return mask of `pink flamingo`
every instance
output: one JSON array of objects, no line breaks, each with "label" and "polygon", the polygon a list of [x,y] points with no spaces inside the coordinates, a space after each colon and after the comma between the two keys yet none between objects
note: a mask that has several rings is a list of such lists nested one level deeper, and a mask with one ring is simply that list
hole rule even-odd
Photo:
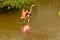
[{"label": "pink flamingo", "polygon": [[23,7],[21,19],[27,20],[25,19],[28,18],[28,22],[27,25],[24,26],[22,31],[23,31],[24,34],[27,34],[28,33],[30,29],[29,22],[29,17],[32,10],[32,7],[36,5],[32,5],[29,12],[27,9],[26,12],[24,8]]},{"label": "pink flamingo", "polygon": [[23,19],[27,19],[25,18],[29,17],[30,12],[31,14],[32,8],[33,7],[36,5],[32,5],[29,12],[28,10],[25,11],[24,7],[22,10],[22,16],[19,18]]}]

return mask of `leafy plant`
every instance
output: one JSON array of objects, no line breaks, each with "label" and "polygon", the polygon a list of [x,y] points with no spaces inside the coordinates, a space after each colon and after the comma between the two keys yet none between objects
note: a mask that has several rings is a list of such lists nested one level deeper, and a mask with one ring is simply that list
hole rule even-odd
[{"label": "leafy plant", "polygon": [[0,8],[6,8],[8,10],[12,8],[19,8],[20,9],[25,8],[29,8],[31,5],[32,4],[36,2],[36,0],[0,0]]}]

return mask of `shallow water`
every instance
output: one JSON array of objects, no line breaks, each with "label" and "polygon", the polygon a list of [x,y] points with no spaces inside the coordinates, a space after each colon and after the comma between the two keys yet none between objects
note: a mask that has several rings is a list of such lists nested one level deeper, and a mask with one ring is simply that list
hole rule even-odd
[{"label": "shallow water", "polygon": [[30,34],[26,35],[26,37],[25,39],[21,31],[21,27],[23,26],[23,22],[20,18],[21,14],[18,12],[14,12],[16,14],[13,14],[13,11],[11,14],[6,14],[8,15],[4,14],[0,14],[0,40],[60,40],[60,18],[57,14],[60,9],[60,0],[48,0],[50,1],[46,0],[47,1],[43,0],[38,0],[37,2],[37,6],[33,9],[32,14],[32,16],[30,18],[30,24],[31,30]]}]

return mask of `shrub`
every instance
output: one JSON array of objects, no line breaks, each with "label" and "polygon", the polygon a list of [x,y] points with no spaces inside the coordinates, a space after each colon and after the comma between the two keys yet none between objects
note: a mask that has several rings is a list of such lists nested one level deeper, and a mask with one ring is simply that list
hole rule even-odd
[{"label": "shrub", "polygon": [[26,9],[30,7],[31,5],[32,4],[36,2],[36,0],[0,0],[0,10],[2,8],[3,9],[7,9],[8,10],[12,8],[20,8],[18,9],[26,8]]}]

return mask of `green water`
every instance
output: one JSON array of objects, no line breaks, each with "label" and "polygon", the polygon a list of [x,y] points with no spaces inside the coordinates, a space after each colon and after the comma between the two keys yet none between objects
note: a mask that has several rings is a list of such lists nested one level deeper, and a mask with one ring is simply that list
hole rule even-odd
[{"label": "green water", "polygon": [[30,24],[31,30],[30,34],[28,34],[27,38],[23,38],[23,36],[21,32],[21,27],[23,26],[23,22],[20,18],[21,15],[20,12],[11,12],[11,15],[10,13],[8,14],[0,14],[0,40],[60,40],[60,18],[57,14],[60,9],[60,0],[38,0],[35,8],[33,8],[33,10],[31,14],[33,15],[30,17]]}]

